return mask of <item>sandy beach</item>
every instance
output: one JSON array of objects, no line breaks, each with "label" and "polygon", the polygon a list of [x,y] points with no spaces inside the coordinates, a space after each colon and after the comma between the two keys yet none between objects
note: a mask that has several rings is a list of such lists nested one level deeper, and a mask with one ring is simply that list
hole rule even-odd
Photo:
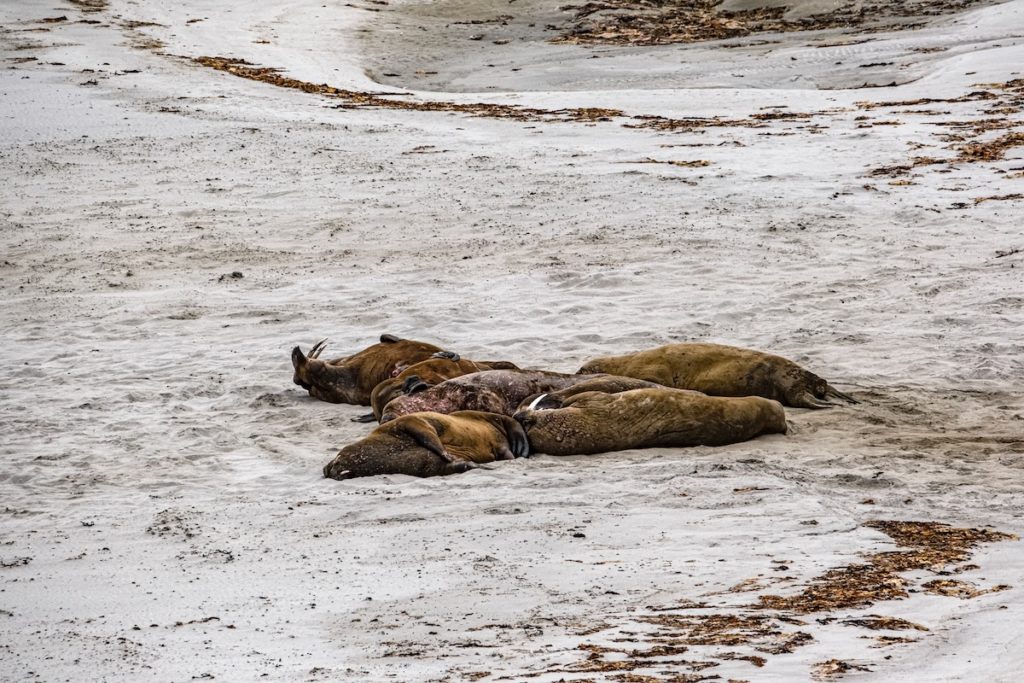
[{"label": "sandy beach", "polygon": [[[558,4],[394,1],[251,3],[12,0],[0,6],[0,330],[0,520],[0,681],[620,681],[1017,681],[1024,659],[1019,645],[1024,619],[1024,273],[1024,0],[971,4],[878,26],[758,33],[716,41],[647,45],[553,43],[577,24]],[[681,341],[712,341],[767,350],[795,360],[862,402],[829,410],[786,409],[791,431],[729,446],[518,459],[452,477],[324,480],[321,468],[342,446],[367,434],[362,407],[316,402],[291,382],[290,349],[329,337],[326,356],[340,356],[374,343],[382,332],[432,342],[471,358],[505,358],[523,366],[573,372],[587,359]]]}]

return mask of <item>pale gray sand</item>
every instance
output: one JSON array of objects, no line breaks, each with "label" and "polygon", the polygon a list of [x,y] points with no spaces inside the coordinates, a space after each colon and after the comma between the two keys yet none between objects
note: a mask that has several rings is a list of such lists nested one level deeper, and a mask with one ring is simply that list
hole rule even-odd
[{"label": "pale gray sand", "polygon": [[[909,87],[868,92],[756,91],[538,93],[503,98],[532,106],[605,105],[647,114],[745,117],[764,111],[823,112],[813,119],[672,133],[625,127],[623,119],[591,125],[490,120],[434,113],[333,108],[338,102],[252,82],[130,46],[147,36],[165,41],[170,55],[226,54],[280,67],[308,81],[368,86],[350,39],[360,12],[311,2],[271,8],[226,2],[149,7],[117,2],[93,24],[76,24],[78,10],[23,3],[1,5],[0,194],[0,362],[0,680],[514,681],[586,658],[579,646],[628,637],[638,649],[653,644],[638,620],[658,608],[698,600],[725,614],[766,594],[796,594],[812,577],[895,545],[865,521],[907,518],[1022,533],[1024,422],[1020,202],[974,200],[1020,192],[1021,149],[997,163],[917,168],[899,180],[869,174],[918,154],[948,154],[938,121],[990,118],[987,100],[934,104],[938,116],[856,108],[856,100],[962,96],[982,83],[1020,78],[1021,48],[987,46],[983,36],[1024,30],[1021,1],[985,11],[958,39],[973,46]],[[349,420],[365,409],[312,402],[291,382],[290,347],[330,336],[329,354],[370,344],[382,331],[423,338],[463,352],[570,371],[590,357],[688,339],[731,342],[789,355],[865,400],[858,406],[820,412],[790,411],[794,433],[729,447],[625,452],[584,458],[522,460],[448,479],[324,481],[320,469],[338,447],[367,433]],[[686,657],[715,660],[721,680],[804,681],[816,663],[836,658],[870,668],[849,678],[878,681],[1014,680],[1022,667],[1024,545],[1008,541],[980,546],[955,576],[981,589],[1013,588],[965,599],[919,592],[874,606],[802,617],[812,641],[792,653],[768,656],[744,645],[695,647]],[[927,626],[911,642],[876,648],[879,633],[841,622],[868,613],[896,616]],[[43,33],[32,19],[63,14],[70,20]],[[925,570],[906,577],[914,591],[941,575]],[[766,659],[765,666],[717,657],[729,650]],[[544,683],[593,677],[555,672],[529,679]],[[701,168],[636,162],[708,160]],[[124,19],[159,21],[163,26],[127,29]]]}]

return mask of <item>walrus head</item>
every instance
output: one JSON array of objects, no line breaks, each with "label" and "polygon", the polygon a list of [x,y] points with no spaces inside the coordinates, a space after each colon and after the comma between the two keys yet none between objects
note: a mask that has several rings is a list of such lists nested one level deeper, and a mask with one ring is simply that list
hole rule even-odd
[{"label": "walrus head", "polygon": [[293,367],[293,383],[308,391],[312,388],[309,379],[309,360],[313,359],[317,359],[325,347],[327,339],[325,338],[317,342],[310,350],[308,356],[302,353],[300,346],[294,347],[291,356]]},{"label": "walrus head", "polygon": [[308,392],[310,396],[327,402],[338,403],[352,403],[352,394],[355,388],[355,378],[351,369],[331,364],[318,358],[325,347],[327,339],[323,339],[316,343],[311,349],[308,355],[304,354],[299,346],[294,347],[291,356],[293,367],[293,382]]}]

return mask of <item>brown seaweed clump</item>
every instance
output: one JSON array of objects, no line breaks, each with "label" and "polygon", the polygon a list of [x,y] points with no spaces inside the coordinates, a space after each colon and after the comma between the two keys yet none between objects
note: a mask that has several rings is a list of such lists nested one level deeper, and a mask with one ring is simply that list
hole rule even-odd
[{"label": "brown seaweed clump", "polygon": [[382,94],[342,89],[325,84],[316,84],[284,76],[278,68],[256,66],[246,60],[222,57],[203,56],[192,59],[196,63],[246,79],[343,100],[345,107],[369,107],[386,109],[459,113],[472,116],[513,119],[519,121],[538,121],[553,122],[562,121],[587,122],[606,121],[624,114],[620,110],[600,108],[572,108],[552,110],[524,107],[507,104],[477,103],[461,103],[397,99]]},{"label": "brown seaweed clump", "polygon": [[760,607],[802,614],[864,607],[879,601],[906,598],[908,581],[899,574],[916,570],[941,571],[970,557],[970,551],[979,544],[1016,539],[1015,535],[983,529],[959,528],[940,523],[899,521],[869,521],[864,525],[883,532],[907,550],[878,553],[868,556],[864,563],[853,564],[830,570],[815,579],[799,594],[792,596],[760,596]]},{"label": "brown seaweed clump", "polygon": [[912,3],[905,0],[867,0],[843,5],[831,11],[800,17],[786,18],[787,8],[783,6],[730,10],[722,9],[722,0],[598,0],[579,5],[564,5],[561,10],[574,13],[567,26],[559,27],[560,33],[552,42],[591,45],[639,45],[643,46],[698,42],[750,36],[755,34],[850,28],[863,32],[916,28],[924,24],[916,16],[933,16],[957,12],[978,4],[983,0],[920,0]]},{"label": "brown seaweed clump", "polygon": [[852,671],[871,671],[871,669],[865,666],[851,663],[836,659],[832,659],[814,665],[812,672],[812,677],[816,680],[823,681],[840,677]]},{"label": "brown seaweed clump", "polygon": [[[582,631],[589,637],[605,631],[604,643],[631,643],[630,647],[583,643],[577,647],[587,658],[573,664],[515,676],[507,680],[528,679],[550,674],[603,675],[600,679],[628,683],[685,683],[720,678],[712,670],[723,661],[744,661],[757,669],[765,666],[769,656],[790,653],[814,641],[808,622],[795,615],[830,612],[867,606],[879,601],[907,597],[912,586],[903,573],[925,570],[950,575],[978,568],[965,562],[979,544],[1017,539],[1016,535],[985,529],[959,528],[936,522],[877,520],[864,524],[889,536],[899,549],[866,555],[865,561],[832,569],[811,580],[797,596],[760,596],[759,604],[718,609],[706,603],[685,602],[668,607],[647,606],[644,614],[629,614],[626,629],[603,620],[598,627]],[[841,619],[841,625],[880,631],[929,632],[928,627],[898,617],[871,614]],[[964,599],[1009,588],[1003,585],[981,590],[964,581],[940,578],[922,584],[921,591]],[[816,680],[830,680],[854,671],[868,671],[863,665],[832,659],[816,664],[811,673]],[[882,634],[863,637],[872,639],[876,648],[916,642],[908,634]],[[823,624],[838,621],[836,616],[824,616],[816,619]],[[572,677],[573,683],[583,683],[589,679]],[[607,632],[618,630],[619,637]]]}]

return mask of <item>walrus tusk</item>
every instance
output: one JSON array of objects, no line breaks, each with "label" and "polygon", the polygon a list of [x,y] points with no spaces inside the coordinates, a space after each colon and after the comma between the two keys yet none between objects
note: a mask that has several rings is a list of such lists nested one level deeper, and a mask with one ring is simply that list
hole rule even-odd
[{"label": "walrus tusk", "polygon": [[852,404],[858,404],[861,402],[829,385],[825,396],[834,397],[846,401]]},{"label": "walrus tusk", "polygon": [[536,406],[549,394],[545,393],[540,395],[533,401],[530,404],[527,408],[527,410],[535,410]]},{"label": "walrus tusk", "polygon": [[328,339],[324,338],[319,341],[312,347],[307,355],[308,359],[317,359],[323,350]]}]

